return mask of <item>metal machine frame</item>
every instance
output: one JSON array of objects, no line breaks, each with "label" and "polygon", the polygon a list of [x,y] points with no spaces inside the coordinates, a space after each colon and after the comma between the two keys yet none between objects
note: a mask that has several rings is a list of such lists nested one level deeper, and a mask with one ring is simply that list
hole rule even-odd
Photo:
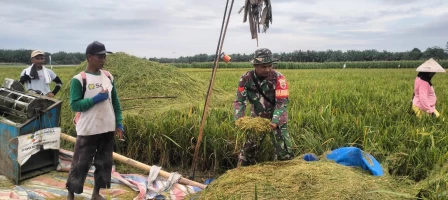
[{"label": "metal machine frame", "polygon": [[[19,184],[19,181],[51,171],[55,169],[59,163],[58,154],[58,150],[42,150],[33,155],[21,167],[17,161],[18,136],[34,133],[39,130],[47,128],[60,127],[61,105],[62,101],[43,96],[24,93],[25,92],[12,91],[6,88],[0,87],[0,108],[3,104],[2,110],[11,116],[22,113],[21,117],[25,117],[20,122],[16,122],[5,117],[0,117],[0,173],[13,180],[15,184]],[[7,98],[1,94],[2,91],[10,92],[15,94],[14,99],[9,98],[11,95]],[[31,110],[23,110],[31,107],[40,109],[33,114]],[[14,106],[13,108],[5,109],[5,105]],[[19,102],[23,98],[29,98],[27,101]],[[23,109],[16,112],[13,111],[18,108]]]}]

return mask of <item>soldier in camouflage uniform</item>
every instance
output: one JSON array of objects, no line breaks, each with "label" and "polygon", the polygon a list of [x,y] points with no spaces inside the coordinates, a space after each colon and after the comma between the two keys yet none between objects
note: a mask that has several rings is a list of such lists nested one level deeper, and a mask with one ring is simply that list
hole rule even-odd
[{"label": "soldier in camouflage uniform", "polygon": [[[247,99],[251,105],[251,117],[263,117],[271,120],[271,126],[273,130],[270,136],[275,148],[274,160],[289,160],[293,158],[292,145],[287,128],[288,115],[287,110],[287,105],[289,101],[288,96],[288,85],[284,76],[280,73],[272,69],[273,64],[278,60],[273,58],[271,51],[265,48],[262,48],[255,51],[254,59],[250,62],[254,65],[255,69],[244,73],[240,79],[238,84],[238,88],[234,102],[234,119],[236,120],[245,116],[246,104]],[[265,136],[252,136],[248,135],[239,156],[239,163],[243,166],[254,164],[261,143]],[[256,83],[258,81],[258,87]]]}]

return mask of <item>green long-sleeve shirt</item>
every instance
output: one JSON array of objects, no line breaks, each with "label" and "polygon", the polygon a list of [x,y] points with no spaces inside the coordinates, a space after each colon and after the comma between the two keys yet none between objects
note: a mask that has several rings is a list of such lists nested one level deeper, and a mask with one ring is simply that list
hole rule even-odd
[{"label": "green long-sleeve shirt", "polygon": [[[71,80],[70,87],[70,107],[73,111],[77,112],[81,112],[86,111],[93,107],[95,105],[93,101],[93,98],[84,98],[83,95],[83,90],[81,82],[78,79],[74,78]],[[123,120],[120,102],[118,98],[117,92],[114,81],[112,81],[113,88],[111,94],[111,98],[114,111],[115,115],[116,124],[122,124],[122,120]],[[85,73],[86,73],[99,76],[101,74],[95,74],[85,71]]]}]

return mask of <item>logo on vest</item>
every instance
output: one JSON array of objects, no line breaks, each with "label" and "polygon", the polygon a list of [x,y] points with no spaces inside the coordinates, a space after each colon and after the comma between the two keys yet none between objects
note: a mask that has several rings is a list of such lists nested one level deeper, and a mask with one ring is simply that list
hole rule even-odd
[{"label": "logo on vest", "polygon": [[97,83],[93,84],[88,84],[89,91],[90,90],[98,88],[101,88],[102,86],[102,84],[100,83]]}]

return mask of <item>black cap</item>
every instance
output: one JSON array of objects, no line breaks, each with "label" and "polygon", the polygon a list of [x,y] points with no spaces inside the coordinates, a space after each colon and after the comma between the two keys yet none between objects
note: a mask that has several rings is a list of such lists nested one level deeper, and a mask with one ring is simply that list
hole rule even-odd
[{"label": "black cap", "polygon": [[86,51],[86,55],[90,54],[93,55],[98,54],[113,53],[111,52],[106,50],[105,45],[97,41],[94,41],[87,46]]}]

